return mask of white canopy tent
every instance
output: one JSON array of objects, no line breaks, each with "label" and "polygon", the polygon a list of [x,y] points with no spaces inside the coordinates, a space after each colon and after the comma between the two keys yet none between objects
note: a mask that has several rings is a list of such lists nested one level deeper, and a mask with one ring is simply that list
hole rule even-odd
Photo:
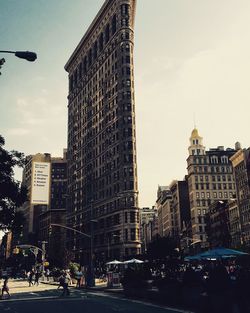
[{"label": "white canopy tent", "polygon": [[123,264],[123,262],[116,260],[112,260],[114,261],[107,262],[106,265],[114,265]]},{"label": "white canopy tent", "polygon": [[125,264],[140,264],[145,262],[138,259],[133,258],[133,259],[126,261],[122,262]]}]

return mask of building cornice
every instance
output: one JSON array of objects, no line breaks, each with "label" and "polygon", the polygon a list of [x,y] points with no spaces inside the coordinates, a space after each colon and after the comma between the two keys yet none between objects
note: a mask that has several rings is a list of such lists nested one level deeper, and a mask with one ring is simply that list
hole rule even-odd
[{"label": "building cornice", "polygon": [[[83,46],[89,39],[94,30],[98,25],[98,23],[102,20],[103,16],[113,4],[113,3],[118,0],[105,0],[105,1],[101,8],[92,22],[88,28],[86,32],[77,46],[67,62],[64,68],[68,72],[70,66],[74,60],[76,56]],[[136,0],[131,0],[127,2],[131,2],[132,22],[132,27],[134,27],[135,14]]]}]

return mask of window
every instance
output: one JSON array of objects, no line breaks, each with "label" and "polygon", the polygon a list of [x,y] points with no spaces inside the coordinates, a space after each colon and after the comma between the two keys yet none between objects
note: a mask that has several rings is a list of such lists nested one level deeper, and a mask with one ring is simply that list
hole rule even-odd
[{"label": "window", "polygon": [[222,192],[219,192],[219,198],[222,198]]},{"label": "window", "polygon": [[228,157],[226,156],[222,156],[221,158],[221,162],[225,164],[229,163],[228,162]]},{"label": "window", "polygon": [[130,230],[130,234],[131,240],[136,240],[136,237],[135,228],[131,228]]},{"label": "window", "polygon": [[207,192],[206,194],[207,198],[210,198],[210,192]]},{"label": "window", "polygon": [[97,46],[97,42],[95,42],[94,46],[93,50],[94,48],[93,57],[95,60],[97,57],[97,53],[98,49]]},{"label": "window", "polygon": [[211,159],[211,163],[213,164],[217,164],[218,162],[218,157],[216,156],[212,156]]},{"label": "window", "polygon": [[116,15],[114,15],[112,19],[112,33],[113,35],[116,31]]},{"label": "window", "polygon": [[105,29],[105,43],[109,43],[108,42],[110,38],[110,34],[109,25],[108,23]]},{"label": "window", "polygon": [[130,223],[135,223],[135,216],[136,218],[135,212],[130,212]]},{"label": "window", "polygon": [[196,198],[199,198],[199,192],[196,192]]},{"label": "window", "polygon": [[103,34],[102,32],[99,38],[99,48],[101,52],[103,49]]}]

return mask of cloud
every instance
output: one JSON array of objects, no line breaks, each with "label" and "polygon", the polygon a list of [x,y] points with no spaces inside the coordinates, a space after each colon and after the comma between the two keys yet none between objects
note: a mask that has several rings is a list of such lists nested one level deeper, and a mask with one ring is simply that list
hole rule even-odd
[{"label": "cloud", "polygon": [[23,136],[28,134],[31,132],[27,129],[23,128],[11,128],[13,129],[9,129],[7,132],[8,135],[15,136]]}]

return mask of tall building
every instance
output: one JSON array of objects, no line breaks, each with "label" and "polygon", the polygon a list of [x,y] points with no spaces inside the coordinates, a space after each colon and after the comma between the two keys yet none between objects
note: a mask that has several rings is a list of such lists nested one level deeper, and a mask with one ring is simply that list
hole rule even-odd
[{"label": "tall building", "polygon": [[237,143],[238,150],[231,158],[233,166],[235,180],[236,186],[236,194],[240,220],[241,230],[241,243],[244,245],[250,246],[250,148],[246,149],[241,149]]},{"label": "tall building", "polygon": [[179,181],[175,180],[168,186],[170,187],[160,186],[158,188],[158,198],[156,202],[157,206],[158,216],[158,229],[160,237],[168,236],[172,237],[176,242],[180,247],[182,239],[186,242],[189,238],[188,234],[184,229],[186,230],[187,226],[190,225],[190,208],[188,187],[187,180]]},{"label": "tall building", "polygon": [[46,248],[48,256],[48,260],[51,266],[57,266],[62,267],[66,265],[64,257],[66,252],[65,248],[66,234],[65,229],[59,226],[53,226],[50,233],[50,224],[57,224],[65,226],[66,224],[66,212],[67,190],[67,151],[65,148],[63,152],[63,157],[51,157],[51,176],[50,199],[50,204],[47,210],[43,210],[39,216],[39,220],[38,237],[39,241],[47,241],[47,246]]},{"label": "tall building", "polygon": [[[22,184],[25,185],[28,191],[28,200],[18,209],[24,213],[25,221],[21,237],[14,236],[13,244],[30,244],[38,246],[41,246],[41,241],[47,241],[46,249],[49,255],[49,259],[52,260],[51,265],[57,266],[62,265],[63,250],[65,243],[65,232],[63,228],[58,227],[54,229],[51,238],[49,235],[50,224],[55,223],[65,225],[66,214],[67,176],[67,166],[66,149],[65,149],[62,157],[51,157],[49,153],[31,155],[26,158],[26,163],[23,172]],[[48,201],[44,204],[38,204],[39,201],[33,196],[35,192],[37,193],[36,197],[45,197]],[[49,170],[47,173],[35,168],[44,164],[48,165]],[[49,188],[44,189],[46,179],[45,176],[47,176],[47,187]]]},{"label": "tall building", "polygon": [[188,181],[192,228],[193,242],[201,242],[201,247],[208,247],[206,232],[205,228],[206,224],[205,220],[205,216],[208,212],[208,207],[215,201],[232,199],[235,192],[235,188],[232,165],[230,158],[235,152],[235,150],[230,148],[225,149],[221,146],[206,151],[202,139],[203,139],[199,134],[196,128],[192,131],[190,139],[189,154],[187,159]]},{"label": "tall building", "polygon": [[146,253],[148,244],[152,241],[153,237],[153,229],[154,221],[156,217],[156,214],[157,212],[155,207],[150,208],[146,207],[144,207],[140,209],[140,226],[142,253]]},{"label": "tall building", "polygon": [[[134,46],[134,38],[135,0],[106,0],[66,64],[65,69],[68,73],[69,83],[68,106],[68,170],[69,184],[68,188],[67,225],[85,233],[94,235],[93,248],[95,260],[101,261],[110,258],[123,258],[128,255],[140,253],[139,222],[136,151],[133,54]],[[68,232],[68,247],[74,252],[76,260],[86,263],[90,256],[90,244],[86,238],[73,232]]]},{"label": "tall building", "polygon": [[236,249],[240,247],[242,243],[241,225],[240,220],[239,209],[238,205],[237,200],[233,198],[228,202],[229,210],[229,219],[230,229],[231,243],[231,247]]},{"label": "tall building", "polygon": [[168,186],[158,186],[157,194],[156,207],[157,211],[158,229],[158,235],[161,237],[168,236],[166,235],[171,235],[172,225],[171,207],[172,195],[170,190]]},{"label": "tall building", "polygon": [[209,207],[208,212],[206,216],[206,227],[207,237],[210,249],[220,247],[231,248],[232,240],[230,230],[229,207],[229,200],[221,201],[216,201],[212,203]]},{"label": "tall building", "polygon": [[175,237],[176,241],[179,242],[182,236],[182,231],[187,228],[187,227],[190,223],[190,206],[189,197],[188,184],[186,179],[182,181],[175,180],[169,185],[172,196],[171,208],[172,220],[172,236]]},{"label": "tall building", "polygon": [[20,241],[31,244],[37,244],[38,240],[39,219],[39,215],[44,211],[48,210],[49,203],[47,204],[37,204],[32,202],[33,178],[35,174],[34,171],[34,163],[38,162],[41,163],[51,163],[51,155],[47,153],[43,154],[39,153],[38,154],[32,155],[27,156],[26,159],[25,166],[23,170],[22,180],[22,184],[27,188],[27,193],[28,199],[19,209],[23,213],[25,218],[25,222],[22,234],[22,238],[19,238]]}]

